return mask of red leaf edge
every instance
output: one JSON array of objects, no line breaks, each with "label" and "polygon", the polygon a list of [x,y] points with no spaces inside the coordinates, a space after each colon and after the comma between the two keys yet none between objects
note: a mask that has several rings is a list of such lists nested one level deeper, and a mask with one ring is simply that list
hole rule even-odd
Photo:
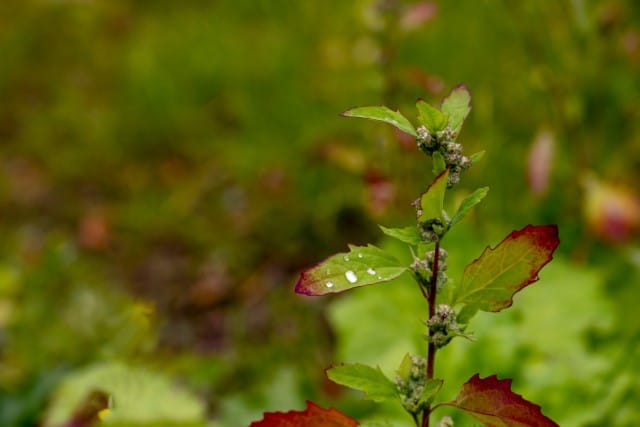
[{"label": "red leaf edge", "polygon": [[[459,408],[484,423],[488,427],[521,427],[525,426],[536,427],[560,427],[557,423],[542,414],[541,407],[525,399],[520,395],[511,391],[512,379],[499,380],[495,374],[482,379],[477,373],[464,384],[455,400],[448,402],[444,402],[440,404]],[[475,393],[483,393],[490,393],[490,395],[479,399],[481,405],[470,405],[465,407],[465,401]],[[511,412],[501,416],[496,408],[496,398],[505,407],[516,408],[516,413]],[[499,423],[488,422],[486,418],[495,418]],[[478,419],[475,415],[479,415]]]},{"label": "red leaf edge", "polygon": [[355,427],[360,426],[358,422],[345,414],[333,408],[325,409],[308,400],[307,407],[305,411],[296,411],[264,413],[262,420],[252,422],[249,427]]},{"label": "red leaf edge", "polygon": [[518,287],[512,293],[510,301],[508,305],[492,311],[497,312],[510,307],[513,305],[513,299],[516,293],[517,293],[529,285],[539,280],[538,272],[552,260],[554,251],[560,244],[558,228],[557,224],[537,225],[533,225],[529,224],[520,230],[514,230],[499,243],[493,247],[489,246],[485,247],[481,255],[465,267],[465,271],[485,256],[485,253],[494,251],[507,241],[537,231],[542,231],[541,235],[536,243],[539,247],[548,250],[548,256],[535,272],[526,280],[520,283]]}]

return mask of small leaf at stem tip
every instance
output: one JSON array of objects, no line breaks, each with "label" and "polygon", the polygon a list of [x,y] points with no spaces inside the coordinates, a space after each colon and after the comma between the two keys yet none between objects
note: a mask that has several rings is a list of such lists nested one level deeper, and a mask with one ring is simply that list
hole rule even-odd
[{"label": "small leaf at stem tip", "polygon": [[311,296],[316,296],[345,291],[357,287],[389,281],[396,278],[406,271],[407,267],[401,264],[395,257],[372,245],[361,247],[350,245],[350,252],[337,254],[326,259],[315,266],[302,272],[295,288],[295,292]]},{"label": "small leaf at stem tip", "polygon": [[317,405],[310,401],[307,401],[307,409],[303,411],[275,412],[265,413],[262,420],[253,422],[248,427],[325,427],[329,426],[334,427],[358,427],[359,423],[354,419],[335,409],[325,409]]},{"label": "small leaf at stem tip", "polygon": [[453,225],[463,219],[470,209],[482,201],[489,191],[489,187],[483,187],[478,189],[464,199],[453,216],[450,221],[450,225]]},{"label": "small leaf at stem tip", "polygon": [[354,389],[365,392],[365,399],[372,400],[378,402],[397,399],[398,395],[396,385],[383,374],[379,367],[374,368],[363,364],[355,363],[357,364],[343,364],[331,367],[326,372],[329,379],[338,384]]},{"label": "small leaf at stem tip", "polygon": [[439,174],[446,168],[446,164],[445,160],[443,156],[439,151],[435,151],[432,155],[433,169],[432,168],[433,174],[437,176]]},{"label": "small leaf at stem tip", "polygon": [[438,175],[421,196],[420,201],[421,213],[418,217],[418,221],[423,222],[437,218],[441,218],[444,206],[444,198],[449,174],[449,170],[446,169]]},{"label": "small leaf at stem tip", "polygon": [[525,427],[529,426],[544,427],[558,427],[558,424],[542,414],[540,406],[526,400],[521,396],[511,391],[511,379],[499,380],[495,375],[482,379],[477,373],[464,384],[455,400],[440,404],[456,407],[466,412],[474,418],[489,427]]},{"label": "small leaf at stem tip", "polygon": [[470,160],[472,164],[475,164],[483,158],[485,154],[485,150],[482,150],[482,151],[475,153],[470,156]]},{"label": "small leaf at stem tip", "polygon": [[418,119],[422,125],[424,125],[429,132],[433,134],[442,130],[447,126],[448,119],[446,115],[441,112],[441,111],[422,100],[418,100],[416,104],[418,111]]},{"label": "small leaf at stem tip", "polygon": [[458,134],[465,120],[471,109],[471,95],[468,89],[463,85],[457,85],[443,101],[441,106],[441,110],[448,118],[448,125]]},{"label": "small leaf at stem tip", "polygon": [[383,233],[398,240],[411,245],[417,245],[422,242],[422,239],[419,231],[416,226],[410,226],[402,228],[389,228],[379,225]]},{"label": "small leaf at stem tip", "polygon": [[341,116],[362,118],[379,121],[391,124],[400,130],[415,137],[417,136],[417,132],[411,123],[398,111],[394,111],[385,106],[369,106],[367,107],[356,107],[341,113]]},{"label": "small leaf at stem tip", "polygon": [[494,248],[487,247],[480,256],[466,267],[461,280],[454,290],[450,305],[465,304],[463,309],[465,320],[470,320],[471,316],[478,310],[497,312],[512,306],[514,294],[530,284],[538,280],[538,272],[552,259],[552,255],[559,244],[558,227],[554,224],[538,226],[529,225],[521,230],[514,231]]}]

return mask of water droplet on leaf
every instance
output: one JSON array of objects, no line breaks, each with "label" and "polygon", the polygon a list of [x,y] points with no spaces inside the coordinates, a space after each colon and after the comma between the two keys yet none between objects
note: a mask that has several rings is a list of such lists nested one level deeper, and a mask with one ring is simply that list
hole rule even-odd
[{"label": "water droplet on leaf", "polygon": [[329,281],[328,282],[327,281],[325,285],[327,288],[331,288],[335,285],[331,282]]},{"label": "water droplet on leaf", "polygon": [[368,268],[367,271],[368,274],[372,275],[376,275],[376,271],[372,268]]},{"label": "water droplet on leaf", "polygon": [[362,253],[358,253],[358,258],[363,258],[363,254]]},{"label": "water droplet on leaf", "polygon": [[350,257],[347,255],[346,255],[343,257],[344,261],[350,261]]},{"label": "water droplet on leaf", "polygon": [[357,282],[358,279],[356,275],[353,271],[349,270],[345,272],[345,276],[347,280],[351,283],[353,283]]}]

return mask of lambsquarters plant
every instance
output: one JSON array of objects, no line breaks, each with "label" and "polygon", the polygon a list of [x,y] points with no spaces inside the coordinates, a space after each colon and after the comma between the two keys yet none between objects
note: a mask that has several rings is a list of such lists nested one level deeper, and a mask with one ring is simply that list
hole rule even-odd
[{"label": "lambsquarters plant", "polygon": [[[477,373],[464,384],[453,401],[438,401],[438,395],[444,380],[434,376],[437,352],[455,337],[466,337],[465,328],[478,311],[499,312],[511,306],[514,294],[537,280],[540,269],[550,261],[559,243],[557,225],[529,225],[508,235],[496,247],[487,247],[480,256],[468,265],[459,280],[449,282],[446,274],[448,253],[445,249],[447,233],[477,204],[487,195],[488,187],[479,188],[462,201],[454,213],[444,211],[444,201],[447,191],[457,184],[465,171],[481,158],[483,152],[466,157],[457,137],[471,107],[471,96],[466,87],[461,85],[452,90],[438,109],[419,99],[417,105],[419,127],[415,128],[403,115],[384,106],[360,107],[346,111],[343,115],[386,122],[415,137],[418,149],[432,158],[435,179],[414,203],[417,225],[404,228],[381,228],[384,233],[407,244],[413,256],[411,264],[406,266],[392,255],[375,246],[349,246],[349,252],[334,255],[302,273],[295,287],[297,293],[314,296],[343,292],[357,287],[388,282],[408,272],[415,281],[416,289],[426,300],[428,311],[425,322],[425,355],[407,354],[399,364],[394,378],[388,378],[379,368],[360,364],[342,364],[327,369],[327,375],[332,381],[365,392],[365,398],[378,402],[397,401],[419,427],[429,427],[432,412],[442,406],[456,407],[487,426],[554,426],[558,425],[542,414],[540,407],[511,391],[511,380],[490,376],[482,379]],[[357,421],[334,409],[326,410],[310,402],[306,411],[264,414],[264,419],[253,423],[251,427],[300,426],[358,426]],[[451,418],[445,417],[437,425],[444,427],[453,425]]]}]

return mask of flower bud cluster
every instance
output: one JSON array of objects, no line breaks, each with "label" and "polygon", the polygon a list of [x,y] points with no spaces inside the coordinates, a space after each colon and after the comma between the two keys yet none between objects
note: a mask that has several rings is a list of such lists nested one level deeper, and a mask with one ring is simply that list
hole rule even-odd
[{"label": "flower bud cluster", "polygon": [[[415,259],[411,267],[415,271],[422,275],[425,280],[430,281],[433,274],[433,266],[435,253],[435,249],[426,253],[424,260],[419,259]],[[439,248],[438,271],[438,275],[436,285],[436,290],[439,291],[448,280],[448,276],[446,275],[447,265],[445,261],[448,255],[447,251],[442,248]]]},{"label": "flower bud cluster", "polygon": [[429,341],[434,344],[436,348],[444,347],[454,336],[461,335],[461,331],[456,319],[456,312],[449,305],[441,304],[436,307],[435,313],[426,323],[429,328],[430,333],[428,337]]},{"label": "flower bud cluster", "polygon": [[423,241],[428,243],[438,241],[443,234],[446,229],[445,226],[440,218],[434,218],[418,224],[418,228],[421,234]]},{"label": "flower bud cluster", "polygon": [[420,126],[417,130],[417,144],[419,149],[425,153],[431,156],[437,151],[442,155],[449,170],[449,175],[447,185],[448,188],[459,182],[461,173],[466,170],[471,166],[471,160],[462,154],[463,148],[461,144],[454,142],[458,134],[448,126],[443,130],[432,135],[424,126]]},{"label": "flower bud cluster", "polygon": [[424,390],[425,384],[427,380],[426,375],[427,360],[421,356],[411,355],[411,367],[405,379],[399,375],[395,377],[396,388],[400,397],[403,407],[410,413],[416,414],[422,410],[425,403],[420,401]]}]

